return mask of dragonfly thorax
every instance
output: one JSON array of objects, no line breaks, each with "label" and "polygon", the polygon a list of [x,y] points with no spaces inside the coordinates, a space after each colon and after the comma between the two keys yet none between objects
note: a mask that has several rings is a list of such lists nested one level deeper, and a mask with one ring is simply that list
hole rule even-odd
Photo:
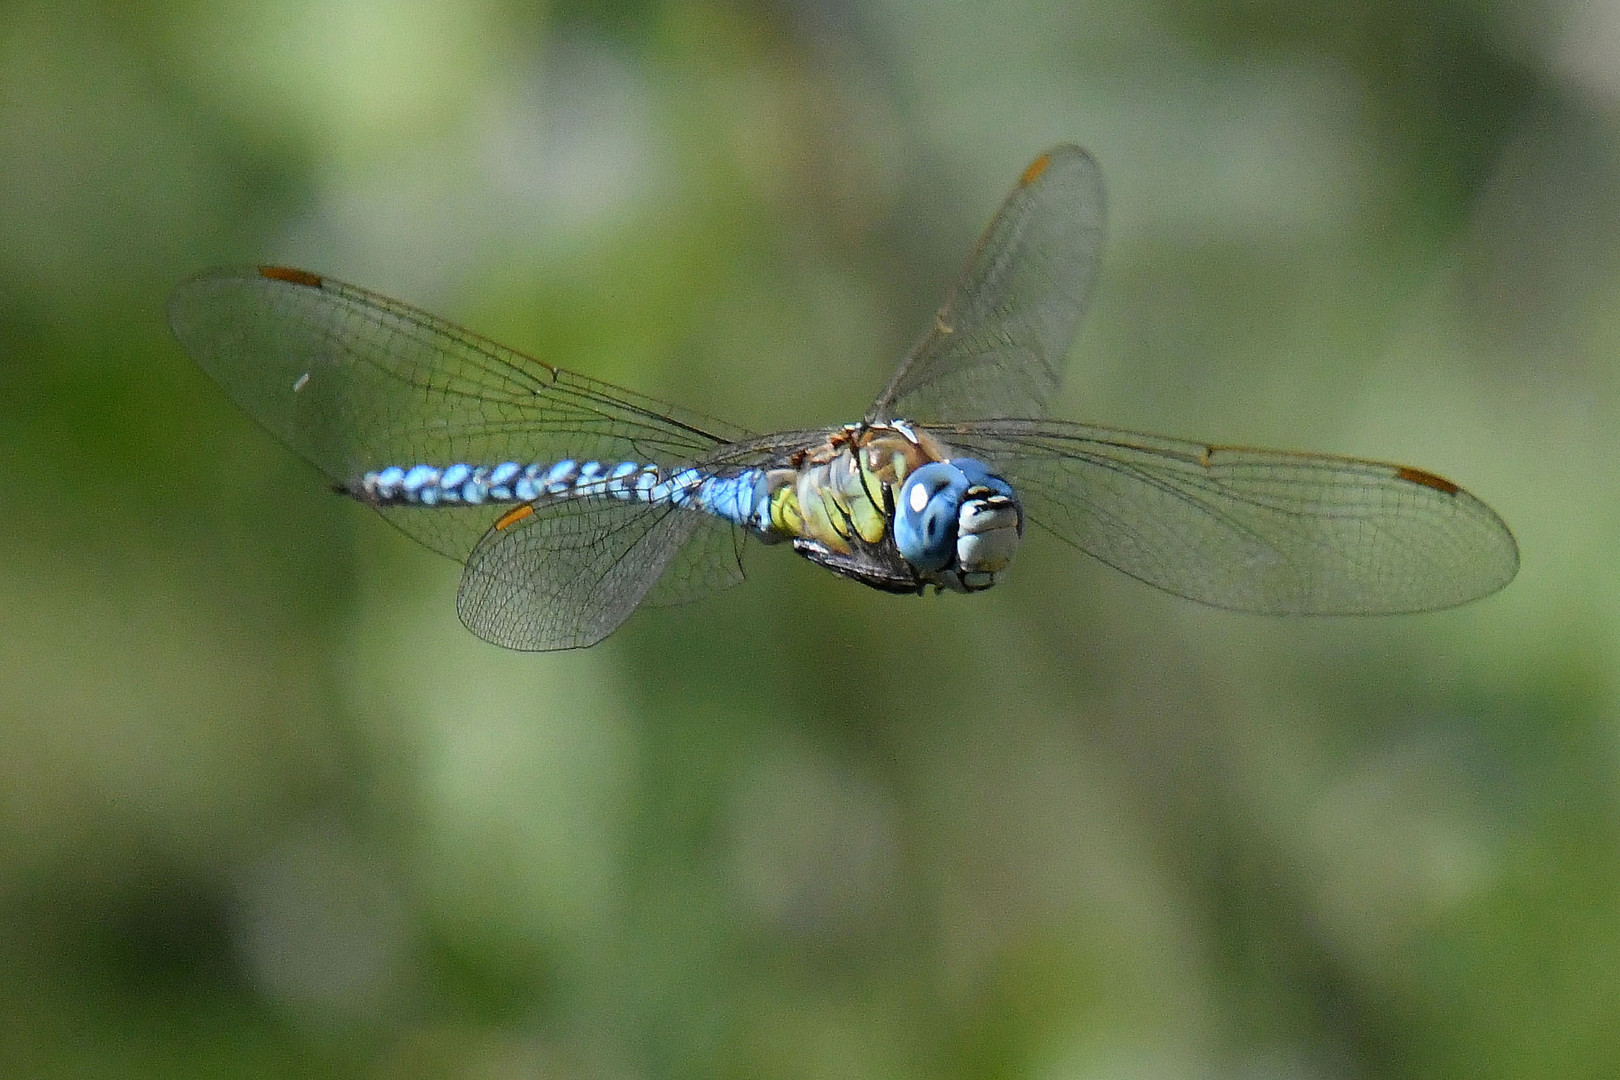
[{"label": "dragonfly thorax", "polygon": [[789,467],[770,471],[766,539],[791,539],[796,551],[818,565],[883,591],[918,594],[930,587],[968,593],[990,587],[1010,562],[1022,533],[1023,510],[1010,484],[977,459],[959,456],[924,428],[897,420],[851,426],[830,432],[825,442],[795,455]]}]

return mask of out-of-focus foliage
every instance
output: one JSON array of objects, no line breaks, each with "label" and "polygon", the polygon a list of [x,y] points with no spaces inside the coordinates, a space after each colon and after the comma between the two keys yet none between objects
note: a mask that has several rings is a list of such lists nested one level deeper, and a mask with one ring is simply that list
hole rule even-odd
[{"label": "out-of-focus foliage", "polygon": [[[0,1076],[1599,1078],[1620,1073],[1620,25],[1603,4],[957,2],[432,4],[379,0],[20,3],[0,11],[0,545]],[[1074,354],[1059,415],[1205,438],[1392,458],[1446,473],[1494,504],[1520,536],[1525,569],[1504,594],[1452,613],[1380,620],[1276,621],[1209,612],[1140,587],[1037,535],[1005,585],[984,596],[897,600],[832,579],[778,551],[752,551],[750,583],[712,602],[639,614],[601,648],[533,657],[482,646],[455,621],[455,571],[348,502],[230,406],[167,338],[161,302],[175,280],[213,263],[290,262],[391,292],[559,364],[761,428],[854,420],[917,333],[984,220],[1032,154],[1062,138],[1088,145],[1111,183],[1111,232],[1100,296]]]}]

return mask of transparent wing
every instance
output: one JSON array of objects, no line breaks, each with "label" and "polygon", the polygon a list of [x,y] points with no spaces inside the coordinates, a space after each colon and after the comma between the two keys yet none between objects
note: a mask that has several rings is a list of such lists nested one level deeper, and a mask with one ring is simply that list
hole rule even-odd
[{"label": "transparent wing", "polygon": [[[572,496],[535,501],[528,516],[505,516],[483,536],[467,559],[457,608],[469,629],[486,640],[514,649],[547,650],[588,646],[608,635],[640,604],[667,605],[687,602],[742,581],[741,555],[747,533],[726,521],[705,513],[668,506]],[[827,437],[825,431],[801,431],[754,438],[725,446],[693,466],[711,475],[725,475],[756,466],[770,466]]]},{"label": "transparent wing", "polygon": [[[560,458],[643,461],[669,465],[701,458],[745,433],[646,397],[542,363],[398,301],[318,275],[278,267],[212,272],[180,284],[169,299],[169,322],[182,347],[241,407],[340,486],[384,465],[555,461]],[[436,551],[462,561],[501,511],[475,507],[422,509],[398,507],[383,511],[393,524]]]},{"label": "transparent wing", "polygon": [[1368,614],[1425,611],[1454,606],[1493,592],[1511,580],[1518,569],[1518,545],[1501,519],[1474,496],[1438,476],[1414,468],[1339,457],[1217,446],[1064,422],[995,420],[931,429],[959,451],[988,460],[1016,487],[1029,518],[1097,559],[1171,593],[1224,608],[1271,614]]},{"label": "transparent wing", "polygon": [[671,606],[689,603],[744,581],[742,558],[748,532],[722,519],[708,514],[683,512],[697,520],[687,540],[667,566],[665,571],[643,598],[643,604],[650,606]]},{"label": "transparent wing", "polygon": [[504,529],[491,529],[469,555],[457,599],[458,612],[469,629],[484,640],[516,650],[551,650],[594,645],[618,627],[642,601],[703,523],[701,515],[668,507],[576,498],[539,506],[533,514]]},{"label": "transparent wing", "polygon": [[1095,275],[1104,234],[1104,191],[1099,167],[1086,151],[1073,145],[1058,145],[1031,163],[988,227],[937,316],[935,326],[910,353],[866,415],[869,422],[900,418],[923,422],[961,421],[982,417],[1039,416],[1061,382],[1064,360],[1076,333]]}]

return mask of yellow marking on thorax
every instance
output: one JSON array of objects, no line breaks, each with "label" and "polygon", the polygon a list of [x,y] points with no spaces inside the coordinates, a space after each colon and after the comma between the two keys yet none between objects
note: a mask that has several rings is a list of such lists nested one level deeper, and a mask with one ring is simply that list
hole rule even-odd
[{"label": "yellow marking on thorax", "polygon": [[792,537],[803,536],[804,517],[798,501],[797,486],[792,483],[787,483],[775,490],[770,496],[769,509],[769,520],[773,531]]},{"label": "yellow marking on thorax", "polygon": [[843,433],[835,434],[824,448],[806,455],[810,460],[795,469],[784,469],[772,474],[768,518],[772,532],[782,536],[815,540],[831,550],[847,554],[850,550],[852,533],[869,545],[883,542],[890,526],[885,511],[885,488],[897,500],[900,486],[912,470],[944,453],[933,439],[920,439],[921,446],[898,433],[876,432],[857,443]]}]

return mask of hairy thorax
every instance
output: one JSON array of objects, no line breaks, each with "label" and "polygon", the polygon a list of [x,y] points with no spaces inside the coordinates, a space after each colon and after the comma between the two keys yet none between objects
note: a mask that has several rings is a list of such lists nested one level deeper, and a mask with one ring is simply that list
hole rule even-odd
[{"label": "hairy thorax", "polygon": [[934,440],[901,422],[891,424],[848,427],[832,434],[824,444],[807,451],[788,468],[772,470],[768,477],[771,528],[782,538],[804,539],[840,554],[850,554],[853,547],[880,545],[889,538],[895,495],[908,474],[925,463],[943,459],[947,451]]}]

